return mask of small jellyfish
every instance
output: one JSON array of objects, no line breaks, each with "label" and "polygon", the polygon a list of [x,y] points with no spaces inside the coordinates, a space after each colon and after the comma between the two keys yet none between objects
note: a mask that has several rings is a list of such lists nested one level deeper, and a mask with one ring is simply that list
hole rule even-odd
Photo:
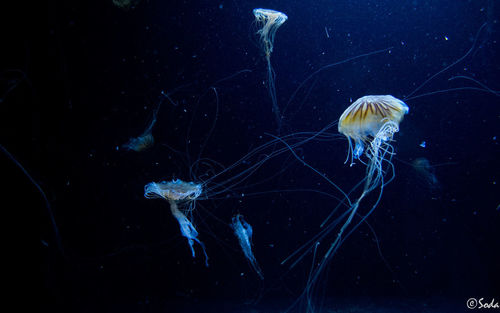
[{"label": "small jellyfish", "polygon": [[133,9],[137,6],[140,1],[141,0],[112,0],[112,3],[116,6],[126,11]]},{"label": "small jellyfish", "polygon": [[154,138],[151,133],[147,133],[137,137],[130,138],[128,142],[122,145],[122,149],[123,148],[127,150],[132,150],[138,152],[144,151],[145,150],[153,146],[154,144]]},{"label": "small jellyfish", "polygon": [[260,29],[256,32],[260,37],[260,43],[263,50],[267,59],[269,59],[272,52],[273,51],[274,39],[277,29],[288,19],[287,15],[281,12],[269,9],[257,8],[252,11],[255,17],[255,21]]},{"label": "small jellyfish", "polygon": [[428,159],[421,157],[422,158],[417,158],[412,162],[412,166],[416,172],[418,176],[425,184],[428,188],[432,191],[436,190],[440,188],[440,184],[435,174],[435,166],[431,165]]},{"label": "small jellyfish", "polygon": [[279,130],[281,127],[281,114],[278,106],[275,85],[275,74],[270,61],[271,54],[273,50],[274,40],[276,32],[281,25],[288,19],[287,15],[281,12],[268,9],[257,8],[252,11],[255,17],[255,22],[258,28],[257,34],[259,37],[259,43],[265,55],[268,69],[268,88],[272,103],[272,111],[274,112]]},{"label": "small jellyfish", "polygon": [[135,152],[140,152],[146,150],[154,145],[154,138],[152,134],[152,130],[157,120],[157,115],[160,108],[160,103],[157,107],[153,113],[152,119],[148,126],[145,130],[140,136],[136,137],[130,138],[128,142],[122,145],[122,149],[137,151]]},{"label": "small jellyfish", "polygon": [[[198,233],[192,223],[178,207],[178,203],[182,201],[193,201],[200,196],[202,189],[201,185],[190,182],[185,182],[179,179],[169,181],[163,181],[158,183],[152,182],[145,185],[144,190],[144,196],[148,199],[152,199],[163,198],[169,202],[172,215],[175,217],[179,224],[182,235],[187,238],[192,254],[193,258],[195,257],[194,242],[197,242],[202,248],[205,258],[205,264],[208,268],[208,257],[206,253],[204,244],[197,238]],[[189,211],[193,210],[191,207]]]},{"label": "small jellyfish", "polygon": [[240,246],[241,246],[245,256],[255,271],[261,279],[265,279],[264,278],[263,274],[252,251],[252,229],[251,225],[244,220],[242,215],[238,214],[232,218],[232,222],[231,226],[235,234],[239,241]]}]

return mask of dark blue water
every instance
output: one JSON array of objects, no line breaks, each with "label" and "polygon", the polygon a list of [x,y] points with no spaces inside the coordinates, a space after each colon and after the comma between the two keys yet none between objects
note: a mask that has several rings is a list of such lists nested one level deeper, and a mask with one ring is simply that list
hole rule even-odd
[{"label": "dark blue water", "polygon": [[[142,1],[125,9],[108,1],[49,1],[48,29],[43,28],[43,38],[48,38],[48,54],[35,45],[35,37],[12,34],[13,50],[2,69],[1,143],[22,165],[47,195],[54,222],[37,189],[5,153],[1,160],[5,177],[14,183],[6,191],[40,217],[40,263],[45,303],[55,312],[307,312],[308,298],[311,312],[439,312],[496,311],[500,309],[467,309],[467,299],[500,302],[499,202],[498,129],[500,100],[499,27],[500,5],[495,1],[243,1]],[[377,207],[348,237],[320,273],[309,298],[302,295],[310,273],[335,239],[341,224],[321,240],[315,255],[311,249],[293,268],[280,262],[321,231],[321,224],[340,201],[341,194],[326,178],[347,192],[366,176],[364,164],[344,164],[349,146],[343,137],[313,140],[275,155],[284,145],[278,142],[252,155],[246,155],[275,137],[301,132],[316,133],[337,119],[354,100],[369,94],[390,94],[405,101],[410,108],[393,140],[395,178],[385,186]],[[195,258],[170,211],[168,201],[144,199],[143,188],[149,182],[177,179],[207,184],[190,217],[209,256],[207,268],[199,245],[195,244]],[[283,127],[278,131],[267,87],[267,64],[256,39],[252,9],[262,7],[286,12],[288,19],[277,31],[271,61],[275,73],[277,103],[283,113]],[[253,251],[265,278],[261,280],[246,259],[229,223],[239,213],[253,228]],[[126,151],[120,146],[145,131],[159,105],[153,131],[155,144],[144,152]],[[378,188],[360,203],[358,221],[370,212],[380,193]],[[328,65],[378,50],[384,51],[333,66]],[[425,81],[451,64],[455,64],[422,86]],[[273,156],[259,167],[251,167],[268,156]],[[334,218],[349,209],[341,205]],[[362,192],[356,189],[351,196],[355,200]],[[255,169],[249,176],[242,175],[247,168]],[[337,134],[335,124],[326,133]],[[303,84],[305,78],[327,65]]]}]

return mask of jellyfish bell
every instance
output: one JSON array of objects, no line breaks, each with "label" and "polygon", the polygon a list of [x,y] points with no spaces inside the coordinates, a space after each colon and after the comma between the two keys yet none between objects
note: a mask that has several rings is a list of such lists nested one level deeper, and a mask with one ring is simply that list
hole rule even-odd
[{"label": "jellyfish bell", "polygon": [[[399,131],[399,124],[402,120],[405,114],[409,113],[409,107],[402,101],[390,95],[369,95],[360,98],[353,103],[344,111],[339,120],[338,131],[346,136],[349,142],[349,151],[353,159],[358,159],[363,153],[365,149],[365,145],[370,143],[372,139],[387,141],[391,139],[395,133]],[[353,148],[351,140],[355,141]]]},{"label": "jellyfish bell", "polygon": [[145,185],[144,190],[144,196],[149,199],[164,198],[162,199],[169,200],[177,201],[184,200],[194,200],[200,196],[202,192],[202,185],[191,182],[186,182],[179,179],[175,179],[171,181],[152,182]]}]

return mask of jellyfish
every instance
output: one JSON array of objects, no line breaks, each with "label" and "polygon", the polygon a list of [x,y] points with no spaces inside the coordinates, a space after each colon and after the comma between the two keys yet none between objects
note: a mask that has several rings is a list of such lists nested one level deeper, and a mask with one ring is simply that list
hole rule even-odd
[{"label": "jellyfish", "polygon": [[365,150],[365,146],[369,146],[368,158],[377,160],[380,150],[381,145],[390,141],[395,133],[399,131],[399,124],[402,120],[404,115],[408,113],[409,109],[407,105],[402,101],[390,95],[372,95],[365,96],[357,100],[343,112],[339,120],[338,131],[347,137],[349,145],[348,156],[351,155],[351,167],[353,164],[353,160],[359,158]]},{"label": "jellyfish", "polygon": [[232,218],[232,222],[231,226],[235,234],[238,239],[243,251],[245,256],[255,271],[261,279],[265,279],[260,268],[252,251],[252,235],[253,231],[251,225],[247,223],[244,219],[242,215],[238,214]]},{"label": "jellyfish", "polygon": [[124,10],[125,11],[127,11],[131,9],[135,9],[135,8],[138,4],[141,1],[139,0],[112,0],[112,2],[115,6],[120,8]]},{"label": "jellyfish", "polygon": [[[344,111],[338,122],[338,132],[348,138],[348,154],[345,164],[350,158],[350,166],[355,165],[354,160],[357,160],[366,166],[366,175],[351,191],[346,193],[330,180],[323,176],[329,183],[340,191],[344,198],[324,221],[321,225],[321,231],[282,262],[282,265],[298,255],[298,259],[293,263],[291,267],[298,263],[309,251],[313,251],[313,264],[303,296],[307,297],[307,304],[312,306],[310,297],[314,290],[314,286],[325,267],[345,240],[364,222],[377,206],[381,198],[384,186],[394,177],[394,171],[391,159],[394,153],[391,142],[395,133],[399,132],[399,125],[405,115],[409,110],[408,106],[402,101],[390,95],[370,95],[358,99]],[[358,210],[361,202],[368,194],[376,188],[381,188],[378,197],[366,214],[359,214]],[[334,230],[338,230],[333,241],[326,249],[321,259],[315,261],[318,253],[319,243]],[[351,201],[350,196],[358,187],[362,189],[361,193],[355,201]],[[330,221],[331,216],[342,206],[348,208],[336,218]],[[356,216],[360,217],[353,226],[349,227]],[[386,182],[385,177],[388,170],[391,175]],[[310,166],[304,164],[317,173],[320,173]],[[387,170],[383,169],[387,164]]]},{"label": "jellyfish", "polygon": [[268,71],[268,88],[272,103],[272,110],[275,116],[278,127],[278,131],[281,127],[281,114],[278,106],[275,85],[275,74],[270,61],[271,54],[273,50],[274,40],[276,32],[281,25],[288,19],[287,15],[281,12],[268,9],[257,8],[252,11],[255,17],[255,22],[258,28],[257,34],[259,37],[259,44],[265,55]]},{"label": "jellyfish", "polygon": [[122,145],[122,149],[123,148],[127,150],[132,150],[138,152],[144,151],[145,150],[153,146],[154,144],[154,138],[151,133],[144,133],[144,134],[138,137],[136,137],[130,138],[128,142]]},{"label": "jellyfish", "polygon": [[431,165],[428,159],[423,157],[419,157],[421,158],[417,158],[411,163],[419,178],[425,182],[427,187],[432,191],[440,189],[440,184],[435,174],[435,166]]},{"label": "jellyfish", "polygon": [[370,95],[359,98],[344,111],[339,120],[338,131],[347,137],[349,146],[346,163],[351,155],[351,167],[354,163],[354,159],[360,159],[364,152],[367,159],[366,166],[366,175],[363,190],[360,196],[351,206],[349,216],[341,228],[334,243],[331,246],[327,254],[334,251],[338,248],[338,244],[342,242],[342,236],[344,231],[348,227],[356,213],[360,203],[365,196],[377,187],[381,188],[379,196],[375,204],[363,220],[370,214],[377,205],[380,199],[384,185],[389,182],[384,182],[384,178],[383,161],[387,162],[392,170],[391,158],[393,154],[393,148],[391,144],[394,134],[399,131],[399,125],[403,118],[409,111],[408,106],[402,101],[390,95]]},{"label": "jellyfish", "polygon": [[407,105],[402,101],[390,95],[370,95],[359,98],[344,111],[339,120],[338,131],[347,137],[349,143],[347,162],[350,155],[351,159],[350,166],[354,165],[354,159],[360,159],[364,152],[367,159],[366,163],[362,161],[366,166],[366,174],[363,185],[363,190],[360,196],[350,207],[347,219],[343,224],[335,240],[324,257],[326,258],[336,251],[343,240],[343,233],[350,224],[358,209],[360,203],[364,197],[377,187],[380,187],[380,193],[376,202],[362,220],[366,219],[370,213],[374,210],[380,200],[383,188],[388,182],[384,182],[384,178],[383,161],[387,162],[392,170],[391,158],[393,154],[393,148],[391,144],[394,134],[399,131],[399,125],[402,120],[404,115],[408,113],[409,109]]},{"label": "jellyfish", "polygon": [[157,120],[157,115],[160,108],[161,102],[160,102],[155,110],[154,109],[152,120],[141,135],[137,137],[130,138],[128,142],[122,145],[123,149],[139,152],[146,150],[154,145],[154,138],[152,134],[152,130]]},{"label": "jellyfish", "polygon": [[208,257],[203,243],[198,238],[198,233],[193,224],[179,208],[178,204],[189,200],[190,205],[188,212],[192,212],[194,204],[194,200],[200,196],[202,189],[201,185],[190,182],[185,182],[179,179],[176,179],[171,181],[153,182],[146,184],[144,188],[144,194],[145,198],[150,199],[162,198],[168,201],[170,205],[171,212],[174,217],[178,221],[182,235],[187,239],[192,253],[192,257],[195,258],[194,242],[197,242],[201,247],[205,256],[205,264],[208,268]]}]

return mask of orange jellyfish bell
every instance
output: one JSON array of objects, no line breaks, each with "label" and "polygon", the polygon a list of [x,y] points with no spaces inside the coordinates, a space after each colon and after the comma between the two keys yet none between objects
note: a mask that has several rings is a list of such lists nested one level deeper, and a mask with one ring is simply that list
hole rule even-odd
[{"label": "orange jellyfish bell", "polygon": [[[393,134],[399,130],[399,124],[402,120],[404,115],[408,113],[409,109],[407,105],[402,101],[390,95],[369,95],[360,98],[353,103],[344,111],[339,120],[338,131],[343,134],[348,138],[352,157],[356,159],[360,157],[364,150],[364,144],[371,142],[370,138],[385,141],[392,139]],[[355,147],[352,149],[351,139],[354,140]]]}]

